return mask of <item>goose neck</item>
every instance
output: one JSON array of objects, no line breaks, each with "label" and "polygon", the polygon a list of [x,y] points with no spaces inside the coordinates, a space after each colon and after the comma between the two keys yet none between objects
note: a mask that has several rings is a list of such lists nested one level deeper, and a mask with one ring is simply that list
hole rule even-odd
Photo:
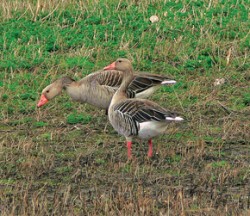
[{"label": "goose neck", "polygon": [[131,82],[133,78],[133,74],[131,70],[127,71],[124,72],[124,73],[122,82],[118,90],[120,92],[125,92]]},{"label": "goose neck", "polygon": [[63,88],[66,88],[74,82],[75,82],[75,80],[67,76],[65,78],[64,76],[61,80],[61,83]]}]

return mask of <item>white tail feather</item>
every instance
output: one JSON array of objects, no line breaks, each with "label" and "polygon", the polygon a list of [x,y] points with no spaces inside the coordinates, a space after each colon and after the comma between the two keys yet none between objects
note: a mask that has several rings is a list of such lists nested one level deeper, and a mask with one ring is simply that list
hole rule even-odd
[{"label": "white tail feather", "polygon": [[175,84],[177,82],[174,80],[167,80],[169,81],[165,80],[167,81],[162,81],[161,83],[162,85],[169,84]]},{"label": "white tail feather", "polygon": [[171,118],[173,117],[166,117],[166,120],[175,121],[180,121],[185,120],[183,118],[179,117]]}]

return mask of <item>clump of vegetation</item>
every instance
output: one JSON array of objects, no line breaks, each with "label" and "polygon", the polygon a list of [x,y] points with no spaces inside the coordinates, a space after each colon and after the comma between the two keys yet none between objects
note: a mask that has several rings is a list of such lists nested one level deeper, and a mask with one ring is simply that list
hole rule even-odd
[{"label": "clump of vegetation", "polygon": [[74,124],[81,123],[86,124],[90,122],[92,118],[90,115],[86,115],[74,113],[67,116],[67,123],[70,124]]},{"label": "clump of vegetation", "polygon": [[245,106],[250,106],[250,93],[245,93],[243,97],[243,102]]},{"label": "clump of vegetation", "polygon": [[48,125],[48,123],[41,121],[37,121],[39,122],[34,122],[34,126],[37,127],[43,127]]}]

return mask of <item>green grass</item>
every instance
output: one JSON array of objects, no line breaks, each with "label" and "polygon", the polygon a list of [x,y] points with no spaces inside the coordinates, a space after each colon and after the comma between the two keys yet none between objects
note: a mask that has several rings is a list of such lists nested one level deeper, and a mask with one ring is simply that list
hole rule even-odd
[{"label": "green grass", "polygon": [[86,124],[90,122],[91,120],[92,119],[90,115],[85,115],[73,113],[74,114],[70,114],[68,117],[67,115],[67,123],[70,124],[74,124],[79,123]]},{"label": "green grass", "polygon": [[[29,214],[44,215],[119,215],[196,215],[200,214],[215,215],[246,215],[249,210],[249,142],[250,138],[249,101],[250,40],[249,3],[243,0],[215,1],[180,1],[154,0],[132,1],[128,0],[66,1],[59,0],[51,1],[14,1],[4,0],[0,7],[0,150],[0,183],[2,191],[0,197],[1,215],[25,215]],[[119,57],[125,57],[131,59],[135,70],[168,75],[178,81],[176,85],[169,87],[163,87],[150,98],[165,107],[182,113],[186,120],[183,124],[170,126],[167,134],[154,139],[154,157],[150,160],[146,159],[147,145],[136,139],[133,146],[134,161],[127,162],[125,141],[108,125],[105,133],[104,129],[107,119],[105,112],[90,106],[72,102],[64,93],[39,109],[35,107],[43,88],[59,77],[68,75],[77,80],[92,72],[101,69]],[[215,79],[225,78],[225,84],[218,86],[214,86]],[[156,14],[159,18],[159,23],[150,23],[149,17]]]}]

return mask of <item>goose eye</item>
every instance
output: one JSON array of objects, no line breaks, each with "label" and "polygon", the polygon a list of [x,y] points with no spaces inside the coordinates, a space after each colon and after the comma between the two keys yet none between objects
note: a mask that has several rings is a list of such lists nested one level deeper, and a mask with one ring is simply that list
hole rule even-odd
[{"label": "goose eye", "polygon": [[46,93],[49,93],[49,90],[47,90]]},{"label": "goose eye", "polygon": [[120,63],[123,61],[119,60],[117,61]]}]

